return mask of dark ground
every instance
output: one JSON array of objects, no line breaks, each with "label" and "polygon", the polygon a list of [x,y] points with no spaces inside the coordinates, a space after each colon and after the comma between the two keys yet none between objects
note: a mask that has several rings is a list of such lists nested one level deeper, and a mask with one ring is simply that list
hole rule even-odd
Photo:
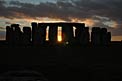
[{"label": "dark ground", "polygon": [[9,47],[3,48],[1,46],[0,51],[0,72],[1,74],[7,71],[24,70],[32,70],[37,71],[41,73],[50,81],[92,81],[121,81],[122,79],[122,47],[98,47],[94,48],[68,47],[51,47],[25,48],[7,48]]}]

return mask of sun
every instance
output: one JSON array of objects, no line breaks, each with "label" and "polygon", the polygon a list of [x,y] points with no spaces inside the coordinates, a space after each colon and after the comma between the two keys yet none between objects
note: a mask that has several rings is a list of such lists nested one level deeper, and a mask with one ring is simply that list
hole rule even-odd
[{"label": "sun", "polygon": [[62,40],[62,36],[58,36],[58,42],[61,42]]},{"label": "sun", "polygon": [[58,42],[62,42],[62,27],[58,27],[58,33],[57,38]]}]

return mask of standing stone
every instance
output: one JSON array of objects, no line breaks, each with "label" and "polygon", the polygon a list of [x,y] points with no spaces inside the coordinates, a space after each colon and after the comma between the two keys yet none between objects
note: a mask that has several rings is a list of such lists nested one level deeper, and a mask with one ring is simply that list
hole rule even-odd
[{"label": "standing stone", "polygon": [[37,40],[38,36],[37,37],[38,32],[37,34],[38,26],[36,22],[32,22],[31,24],[32,28],[32,41],[33,45],[36,45],[37,44]]},{"label": "standing stone", "polygon": [[58,29],[58,25],[52,23],[52,24],[49,25],[49,41],[51,45],[56,45],[57,41]]},{"label": "standing stone", "polygon": [[78,45],[82,45],[83,43],[83,41],[85,37],[84,35],[85,31],[85,24],[83,23],[79,24],[78,24],[74,27],[76,27],[76,33],[75,31],[76,36],[75,37],[77,46]]},{"label": "standing stone", "polygon": [[29,45],[31,42],[31,28],[29,27],[23,27],[23,44],[25,45]]},{"label": "standing stone", "polygon": [[46,32],[47,24],[45,23],[39,23],[38,25],[38,29],[39,41],[41,45],[45,45],[46,41]]}]

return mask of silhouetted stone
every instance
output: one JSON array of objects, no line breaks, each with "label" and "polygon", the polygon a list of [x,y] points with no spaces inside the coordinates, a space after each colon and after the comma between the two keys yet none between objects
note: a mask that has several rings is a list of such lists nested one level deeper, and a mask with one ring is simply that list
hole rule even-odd
[{"label": "silhouetted stone", "polygon": [[67,33],[69,45],[72,45],[74,42],[74,38],[73,29],[73,25],[68,24],[67,28],[68,27]]},{"label": "silhouetted stone", "polygon": [[101,33],[101,29],[98,27],[94,27],[92,28],[91,37],[91,42],[93,46],[100,46],[101,42],[101,35],[100,37]]},{"label": "silhouetted stone", "polygon": [[38,26],[38,38],[39,36],[38,41],[40,45],[45,45],[46,41],[46,31],[47,25],[44,23],[39,23]]},{"label": "silhouetted stone", "polygon": [[37,40],[38,36],[38,34],[37,36],[38,32],[37,34],[38,26],[36,22],[32,22],[31,24],[32,28],[32,41],[33,45],[36,45],[37,44]]},{"label": "silhouetted stone", "polygon": [[106,28],[103,28],[96,27],[92,28],[91,38],[91,42],[93,46],[108,46],[111,40],[111,33],[110,32],[108,33]]},{"label": "silhouetted stone", "polygon": [[69,24],[62,24],[62,42],[63,42],[67,44],[71,45],[74,37],[73,32],[73,26]]},{"label": "silhouetted stone", "polygon": [[[66,44],[70,45],[83,46],[89,46],[90,44],[91,43],[92,46],[107,46],[111,44],[111,32],[107,32],[107,30],[106,28],[94,27],[92,28],[91,37],[91,42],[90,43],[90,38],[89,29],[87,26],[86,28],[84,23],[38,23],[38,24],[35,22],[33,22],[31,23],[32,27],[32,31],[31,30],[29,27],[23,27],[23,33],[20,29],[19,24],[12,24],[11,27],[7,26],[6,29],[6,41],[12,46],[18,46],[22,44],[29,45],[27,44],[32,43],[34,47],[35,46],[52,45],[56,45],[60,43],[57,43],[58,39],[57,37],[58,33],[58,27],[62,27],[62,40],[60,44],[64,43],[62,44],[66,45]],[[48,43],[46,40],[46,36],[48,30],[49,33],[49,39]],[[73,27],[76,27],[75,31],[74,33]],[[49,27],[49,31],[48,29],[47,31],[47,27]],[[74,35],[75,32],[75,37]],[[31,31],[32,33],[31,35]]]},{"label": "silhouetted stone", "polygon": [[13,24],[11,25],[12,31],[12,41],[14,46],[19,46],[21,43],[21,39],[22,33],[20,29],[19,24]]},{"label": "silhouetted stone", "polygon": [[84,41],[85,36],[84,38],[85,30],[85,25],[86,24],[82,23],[80,24],[79,24],[75,26],[76,28],[75,34],[76,36],[75,35],[76,43],[77,45],[81,45],[85,42]]},{"label": "silhouetted stone", "polygon": [[90,27],[85,27],[84,30],[83,34],[82,32],[83,36],[83,41],[82,41],[84,46],[89,46],[90,39],[89,28]]},{"label": "silhouetted stone", "polygon": [[101,45],[104,46],[108,45],[108,41],[107,30],[106,28],[102,28],[101,31]]},{"label": "silhouetted stone", "polygon": [[21,38],[22,34],[21,30],[19,26],[16,26],[15,29],[15,41],[17,44],[18,46],[21,42]]},{"label": "silhouetted stone", "polygon": [[28,45],[31,43],[31,28],[29,27],[23,27],[23,34],[22,38],[23,40],[23,44],[27,46]]},{"label": "silhouetted stone", "polygon": [[51,45],[56,45],[57,41],[58,29],[58,25],[54,24],[50,24],[49,27],[49,41]]},{"label": "silhouetted stone", "polygon": [[11,39],[12,37],[12,30],[10,26],[7,26],[6,29],[6,41],[9,43],[13,40]]},{"label": "silhouetted stone", "polygon": [[107,40],[109,46],[111,42],[111,32],[107,32]]}]

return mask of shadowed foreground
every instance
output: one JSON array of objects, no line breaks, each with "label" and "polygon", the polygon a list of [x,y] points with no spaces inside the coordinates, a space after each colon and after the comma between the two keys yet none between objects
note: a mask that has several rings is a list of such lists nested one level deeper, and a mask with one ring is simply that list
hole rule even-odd
[{"label": "shadowed foreground", "polygon": [[121,51],[121,47],[108,47],[98,47],[92,48],[88,47],[84,48],[80,47],[40,47],[36,48],[32,47],[34,48],[1,48],[0,61],[1,70],[0,71],[1,75],[5,72],[11,71],[28,70],[32,71],[36,71],[42,74],[43,74],[44,77],[50,81],[78,81],[76,80],[85,81],[118,81],[122,80],[122,61],[121,56],[122,52]]}]

